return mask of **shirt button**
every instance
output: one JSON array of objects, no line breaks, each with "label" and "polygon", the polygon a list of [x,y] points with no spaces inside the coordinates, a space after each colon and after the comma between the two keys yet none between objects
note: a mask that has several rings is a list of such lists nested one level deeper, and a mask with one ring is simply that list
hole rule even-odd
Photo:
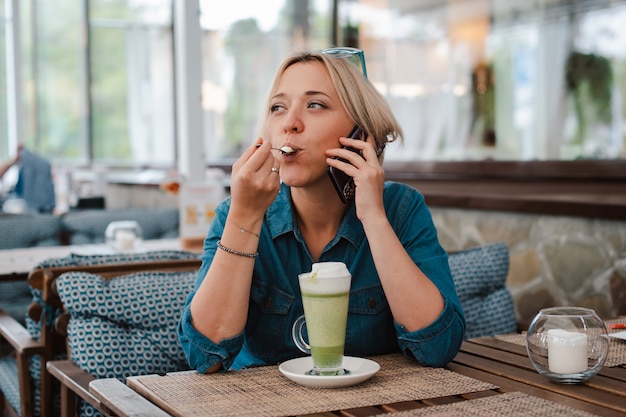
[{"label": "shirt button", "polygon": [[370,308],[372,308],[376,307],[376,301],[372,298],[370,298],[368,304]]},{"label": "shirt button", "polygon": [[264,307],[266,308],[270,308],[272,304],[272,302],[271,298],[267,298],[264,302]]}]

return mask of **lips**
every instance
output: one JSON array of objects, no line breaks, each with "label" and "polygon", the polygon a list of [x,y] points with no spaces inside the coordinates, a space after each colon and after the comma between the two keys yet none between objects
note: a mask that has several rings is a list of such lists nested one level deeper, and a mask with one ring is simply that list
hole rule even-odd
[{"label": "lips", "polygon": [[297,148],[292,145],[288,142],[285,142],[280,148],[281,155],[286,158],[292,157],[296,155],[299,151],[300,149]]}]

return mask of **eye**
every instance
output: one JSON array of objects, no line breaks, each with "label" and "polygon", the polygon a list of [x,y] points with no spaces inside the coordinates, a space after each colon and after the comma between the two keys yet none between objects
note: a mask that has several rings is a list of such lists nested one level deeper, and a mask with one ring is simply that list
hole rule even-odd
[{"label": "eye", "polygon": [[283,105],[279,104],[274,104],[270,106],[270,113],[274,113],[281,110],[284,110],[285,108]]},{"label": "eye", "polygon": [[328,107],[323,103],[319,102],[310,102],[308,105],[309,108],[317,109],[320,108],[324,109]]}]

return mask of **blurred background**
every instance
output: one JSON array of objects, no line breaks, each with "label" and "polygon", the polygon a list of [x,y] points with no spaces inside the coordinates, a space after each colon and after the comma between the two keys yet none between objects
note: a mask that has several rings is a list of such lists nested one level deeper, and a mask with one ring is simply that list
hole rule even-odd
[{"label": "blurred background", "polygon": [[[625,158],[624,110],[626,35],[626,2],[603,0],[309,0],[223,1],[203,0],[0,0],[0,123],[0,160],[10,159],[19,141],[48,158],[55,167],[123,169],[177,169],[180,156],[179,142],[190,140],[206,165],[223,163],[238,156],[243,148],[255,138],[257,118],[274,71],[286,54],[294,49],[347,45],[364,48],[370,79],[389,100],[407,135],[404,147],[390,145],[387,160],[556,160]],[[191,89],[197,97],[176,98],[182,87],[176,81],[177,74],[195,74],[199,73],[199,83]],[[196,105],[199,116],[181,138],[180,123],[193,109]],[[198,46],[181,55],[179,49]]]}]

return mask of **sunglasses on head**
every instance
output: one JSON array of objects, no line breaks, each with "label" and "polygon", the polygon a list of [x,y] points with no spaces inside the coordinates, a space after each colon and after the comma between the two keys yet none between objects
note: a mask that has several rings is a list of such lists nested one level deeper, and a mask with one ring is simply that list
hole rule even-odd
[{"label": "sunglasses on head", "polygon": [[359,68],[367,80],[367,73],[365,60],[363,51],[359,49],[351,47],[337,47],[324,49],[321,52],[329,57],[346,59],[351,62]]}]

